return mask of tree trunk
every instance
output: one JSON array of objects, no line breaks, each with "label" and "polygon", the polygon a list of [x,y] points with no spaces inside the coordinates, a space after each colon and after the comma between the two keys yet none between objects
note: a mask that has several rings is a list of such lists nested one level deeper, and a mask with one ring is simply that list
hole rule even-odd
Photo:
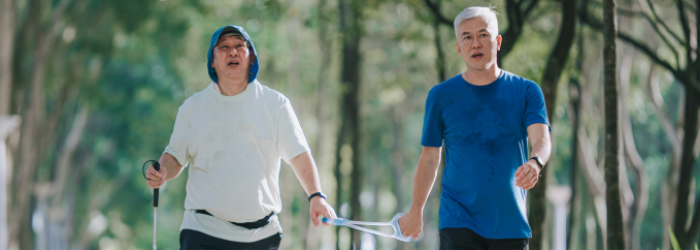
[{"label": "tree trunk", "polygon": [[580,95],[580,87],[577,79],[573,78],[570,81],[569,88],[571,105],[570,114],[570,123],[572,123],[572,137],[570,165],[571,199],[572,202],[570,206],[566,243],[567,249],[571,249],[576,246],[572,246],[572,239],[576,236],[574,232],[575,230],[574,226],[578,224],[576,220],[581,211],[579,194],[577,192],[579,176],[578,168],[576,166],[578,158],[578,145],[577,134],[580,122],[580,103],[579,99]]},{"label": "tree trunk", "polygon": [[[552,116],[556,101],[556,97],[557,87],[561,73],[566,63],[568,56],[576,31],[576,0],[563,1],[562,8],[562,22],[558,38],[555,46],[550,55],[544,72],[542,84],[548,116],[551,125],[554,120]],[[547,187],[547,178],[549,168],[545,168],[536,186],[530,192],[530,206],[529,221],[532,231],[532,238],[529,245],[533,249],[542,249],[542,242],[543,238],[545,216],[547,212],[547,203],[545,195],[545,191]]]},{"label": "tree trunk", "polygon": [[608,249],[625,249],[624,232],[625,228],[623,223],[621,202],[620,181],[620,164],[619,160],[620,152],[620,136],[618,122],[618,109],[619,105],[618,98],[616,47],[617,28],[616,11],[616,5],[614,0],[604,0],[603,13],[604,11],[604,77],[605,81],[604,85],[605,115],[605,170],[606,192],[607,218],[607,241]]},{"label": "tree trunk", "polygon": [[[342,54],[341,87],[342,91],[341,104],[341,130],[339,134],[338,149],[335,151],[340,152],[340,147],[346,144],[350,144],[352,151],[352,165],[350,195],[350,213],[349,217],[353,220],[361,220],[361,208],[359,200],[363,178],[362,171],[359,127],[360,125],[359,109],[360,79],[360,53],[359,49],[362,32],[362,7],[364,3],[356,1],[348,2],[350,1],[342,0],[338,4],[340,12],[340,19],[342,38]],[[360,238],[360,232],[356,230],[352,230],[352,245],[359,250]],[[340,169],[340,164],[337,164],[336,169]],[[338,189],[342,188],[339,181]]]},{"label": "tree trunk", "polygon": [[[344,139],[346,127],[345,122],[346,121],[345,116],[342,112],[343,112],[342,105],[340,111],[341,113],[340,126],[337,137],[335,155],[336,159],[334,171],[334,176],[336,180],[336,203],[335,208],[338,209],[338,216],[347,216],[342,213],[343,197],[343,176],[341,170],[342,159],[341,156],[341,150],[344,144]],[[340,227],[335,227],[336,239],[336,249],[340,249]]]},{"label": "tree trunk", "polygon": [[15,29],[14,0],[0,0],[0,115],[10,115],[12,84],[12,66],[13,50]]},{"label": "tree trunk", "polygon": [[497,55],[497,64],[503,66],[503,60],[507,55],[512,50],[522,33],[524,22],[528,15],[537,4],[539,0],[530,0],[527,6],[523,5],[526,1],[522,0],[518,2],[514,0],[506,0],[505,5],[508,22],[508,27],[502,34],[502,42],[500,50]]},{"label": "tree trunk", "polygon": [[[436,13],[433,13],[433,27],[435,32],[434,41],[436,49],[436,68],[439,82],[445,81],[446,77],[446,67],[445,62],[444,53],[441,47],[440,27],[440,23],[439,18]],[[434,4],[439,11],[441,4],[441,0],[436,0]]]},{"label": "tree trunk", "polygon": [[679,181],[677,190],[675,212],[673,230],[678,241],[682,249],[692,248],[697,235],[688,235],[689,232],[685,229],[688,221],[690,185],[693,177],[694,162],[695,158],[692,151],[698,131],[698,109],[700,106],[700,95],[697,95],[695,91],[690,88],[686,88],[684,124],[685,132],[683,138],[683,151],[681,161],[681,167],[679,177]]},{"label": "tree trunk", "polygon": [[572,134],[571,169],[570,179],[572,190],[572,202],[569,211],[570,214],[567,233],[567,249],[577,249],[579,244],[580,234],[579,228],[585,224],[585,209],[580,205],[585,203],[585,192],[578,193],[585,190],[581,181],[581,173],[577,167],[578,161],[580,156],[578,146],[578,132],[581,122],[580,118],[582,93],[581,84],[579,81],[580,76],[584,74],[583,66],[584,56],[584,38],[582,22],[577,22],[577,54],[575,66],[579,75],[570,77],[569,84],[570,106],[571,111],[569,113],[571,118],[570,125],[572,122]]}]

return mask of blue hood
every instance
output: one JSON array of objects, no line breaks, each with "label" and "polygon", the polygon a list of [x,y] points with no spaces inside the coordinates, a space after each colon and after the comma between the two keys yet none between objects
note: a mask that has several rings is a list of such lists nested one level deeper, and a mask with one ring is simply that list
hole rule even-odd
[{"label": "blue hood", "polygon": [[244,36],[245,40],[251,45],[253,55],[255,55],[255,60],[253,64],[249,70],[249,83],[253,82],[256,78],[259,70],[259,58],[256,50],[252,40],[247,32],[241,26],[233,25],[229,25],[219,29],[215,31],[211,39],[210,45],[207,56],[207,66],[209,75],[212,81],[218,84],[218,78],[217,74],[215,70],[212,66],[213,54],[213,50],[219,39],[222,34],[228,33],[232,31],[236,31]]}]

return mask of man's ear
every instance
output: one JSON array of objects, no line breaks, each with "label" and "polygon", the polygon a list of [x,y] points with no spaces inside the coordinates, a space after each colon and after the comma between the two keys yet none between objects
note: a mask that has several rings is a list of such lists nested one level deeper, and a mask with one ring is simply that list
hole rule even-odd
[{"label": "man's ear", "polygon": [[456,42],[456,48],[457,52],[461,55],[461,48],[459,46],[459,42]]},{"label": "man's ear", "polygon": [[499,35],[496,37],[497,47],[497,51],[500,51],[501,46],[502,42],[502,37],[503,36]]}]

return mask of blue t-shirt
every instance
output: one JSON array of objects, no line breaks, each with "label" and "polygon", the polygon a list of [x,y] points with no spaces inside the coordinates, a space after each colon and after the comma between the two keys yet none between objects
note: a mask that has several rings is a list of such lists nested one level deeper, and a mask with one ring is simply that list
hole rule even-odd
[{"label": "blue t-shirt", "polygon": [[439,228],[469,228],[483,237],[491,239],[531,238],[531,230],[527,221],[526,200],[527,192],[516,185],[515,171],[528,160],[528,140],[527,127],[536,123],[549,124],[543,94],[537,83],[503,70],[497,80],[485,86],[476,86],[465,81],[461,73],[430,89],[426,102],[423,133],[421,145],[429,147],[441,147],[444,139],[446,154],[446,164],[443,173],[441,201],[439,213]]}]

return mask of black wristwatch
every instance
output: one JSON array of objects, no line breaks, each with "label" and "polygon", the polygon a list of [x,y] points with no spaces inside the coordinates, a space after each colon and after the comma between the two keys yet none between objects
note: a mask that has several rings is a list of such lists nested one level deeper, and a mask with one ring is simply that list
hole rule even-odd
[{"label": "black wristwatch", "polygon": [[544,166],[544,165],[541,161],[539,157],[535,156],[533,157],[531,157],[530,160],[534,159],[539,167],[540,167],[540,170],[542,170]]},{"label": "black wristwatch", "polygon": [[321,192],[318,192],[311,194],[308,198],[309,201],[311,201],[311,199],[317,196],[319,196],[324,199],[327,199],[327,196]]}]

